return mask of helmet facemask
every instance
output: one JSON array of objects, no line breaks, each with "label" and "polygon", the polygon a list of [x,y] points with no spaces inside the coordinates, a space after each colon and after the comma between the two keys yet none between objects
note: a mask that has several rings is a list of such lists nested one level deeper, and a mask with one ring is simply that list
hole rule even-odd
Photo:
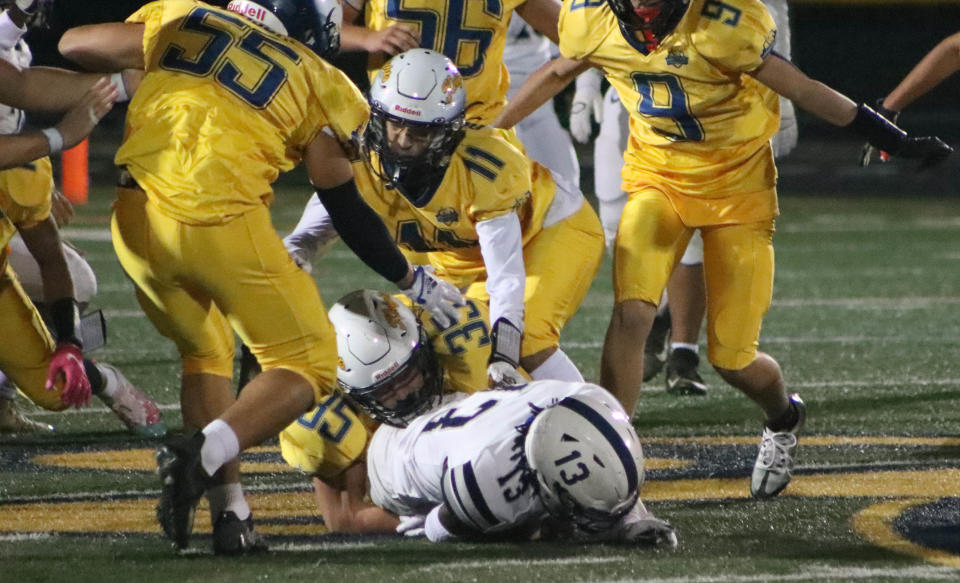
[{"label": "helmet facemask", "polygon": [[[454,152],[465,134],[463,116],[452,121],[442,120],[435,123],[418,123],[386,113],[382,107],[372,102],[370,120],[363,135],[363,150],[373,170],[389,188],[395,188],[416,206],[423,206],[428,202],[443,176]],[[388,122],[396,127],[404,128],[412,134],[423,135],[426,143],[422,151],[412,155],[394,150],[390,144]]]},{"label": "helmet facemask", "polygon": [[688,0],[661,0],[655,3],[649,3],[649,0],[638,0],[644,4],[636,5],[633,0],[607,0],[608,5],[617,17],[623,27],[632,32],[641,32],[647,41],[656,44],[672,32],[683,16],[688,5]]},{"label": "helmet facemask", "polygon": [[[405,427],[416,417],[434,408],[440,403],[443,374],[431,345],[421,328],[419,343],[405,363],[387,376],[369,387],[354,387],[338,379],[338,383],[350,400],[376,420],[396,427]],[[395,394],[400,391],[408,391],[402,397]]]}]

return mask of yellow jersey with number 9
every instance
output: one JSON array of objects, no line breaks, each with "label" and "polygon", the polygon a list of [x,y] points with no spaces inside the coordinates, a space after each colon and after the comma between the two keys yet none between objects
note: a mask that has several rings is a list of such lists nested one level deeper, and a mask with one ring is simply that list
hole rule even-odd
[{"label": "yellow jersey with number 9", "polygon": [[623,28],[604,0],[563,0],[559,29],[561,53],[567,58],[586,60],[602,69],[630,114],[630,134],[623,173],[624,188],[628,193],[648,184],[673,191],[671,198],[686,223],[695,226],[725,222],[748,222],[769,218],[777,213],[775,192],[776,172],[768,142],[780,124],[777,94],[747,74],[758,68],[772,48],[776,34],[775,24],[760,0],[692,0],[677,27],[652,50]]},{"label": "yellow jersey with number 9", "polygon": [[352,133],[364,124],[370,114],[365,99],[347,77],[296,40],[271,33],[237,14],[192,0],[162,0],[145,5],[126,21],[145,24],[143,39],[146,75],[129,105],[125,139],[116,156],[116,164],[125,166],[157,207],[168,216],[192,225],[221,224],[272,201],[271,185],[281,171],[291,170],[301,159],[304,148],[323,130],[346,144]]},{"label": "yellow jersey with number 9", "polygon": [[[506,95],[509,85],[509,74],[503,62],[503,54],[511,13],[525,0],[367,0],[365,8],[365,25],[372,30],[382,30],[399,23],[411,26],[419,33],[421,40],[420,47],[443,53],[457,65],[464,79],[468,106],[466,114],[468,121],[484,125],[491,123],[506,104]],[[384,54],[372,55],[368,64],[371,80],[385,61]]]},{"label": "yellow jersey with number 9", "polygon": [[[338,392],[323,401],[315,408],[292,423],[280,433],[279,438],[282,456],[288,465],[325,480],[334,477],[356,462],[364,459],[367,444],[377,425],[368,416],[356,413]],[[417,317],[431,342],[439,364],[444,371],[444,391],[471,393],[487,388],[486,368],[490,353],[489,310],[484,302],[467,299],[467,305],[460,309],[459,321],[445,328],[438,326],[429,313],[418,306],[412,306],[404,295],[393,296],[409,307]]]}]

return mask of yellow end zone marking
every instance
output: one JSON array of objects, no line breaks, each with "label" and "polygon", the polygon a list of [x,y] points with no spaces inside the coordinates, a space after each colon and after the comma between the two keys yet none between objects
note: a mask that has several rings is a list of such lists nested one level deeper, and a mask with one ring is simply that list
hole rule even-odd
[{"label": "yellow end zone marking", "polygon": [[893,527],[894,520],[905,511],[910,508],[935,501],[937,498],[915,498],[911,499],[885,502],[867,507],[854,515],[851,520],[851,525],[855,532],[873,544],[895,552],[911,555],[933,563],[955,568],[960,568],[960,557],[942,550],[929,548],[915,544],[901,536]]},{"label": "yellow end zone marking", "polygon": [[[116,532],[154,534],[160,532],[155,515],[156,500],[152,498],[140,499],[82,501],[70,502],[46,502],[4,505],[0,507],[0,532],[18,533],[23,532]],[[310,535],[325,534],[328,530],[324,526],[316,524],[268,524],[271,518],[314,517],[314,502],[311,494],[306,492],[279,492],[275,493],[247,493],[247,499],[257,518],[257,530],[267,535]],[[195,532],[208,535],[211,531],[209,510],[204,499],[198,506],[195,521]]]},{"label": "yellow end zone marking", "polygon": [[[839,436],[805,436],[800,434],[800,446],[870,445],[913,446],[933,446],[937,447],[960,446],[960,438],[954,437],[917,437],[895,436],[859,436],[855,437]],[[641,437],[641,444],[689,444],[712,445],[759,445],[759,436],[741,436],[707,437]]]},{"label": "yellow end zone marking", "polygon": [[[794,476],[788,487],[780,496],[812,497],[930,497],[938,498],[956,495],[956,485],[960,480],[960,469],[937,469],[931,470],[799,475]],[[693,479],[664,481],[652,480],[643,485],[642,498],[651,501],[669,501],[749,498],[749,477],[739,478]]]},{"label": "yellow end zone marking", "polygon": [[[156,470],[156,463],[153,449],[134,449],[130,450],[113,450],[89,452],[67,452],[40,455],[32,458],[31,462],[39,465],[100,470],[119,470],[152,471]],[[241,472],[248,473],[263,473],[294,472],[295,470],[284,463],[241,461]],[[279,453],[279,447],[259,447],[247,450],[251,452],[274,452]]]}]

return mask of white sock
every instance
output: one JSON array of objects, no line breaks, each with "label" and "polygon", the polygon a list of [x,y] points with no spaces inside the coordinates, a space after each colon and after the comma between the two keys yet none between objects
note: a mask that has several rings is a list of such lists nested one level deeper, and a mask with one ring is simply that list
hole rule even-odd
[{"label": "white sock", "polygon": [[201,464],[209,476],[213,476],[222,465],[238,456],[240,451],[239,441],[235,433],[229,425],[220,419],[216,419],[207,425],[202,431],[205,437],[201,452]]},{"label": "white sock", "polygon": [[206,493],[210,508],[211,522],[215,522],[221,513],[225,511],[233,511],[240,520],[244,520],[250,516],[251,512],[250,508],[243,494],[242,488],[240,483],[230,483],[209,488]]},{"label": "white sock", "polygon": [[533,371],[528,371],[531,377],[535,380],[543,380],[548,379],[572,382],[584,382],[582,375],[576,366],[572,361],[559,347],[551,356]]},{"label": "white sock", "polygon": [[693,352],[698,355],[699,351],[699,345],[690,343],[670,342],[671,350],[678,349],[685,349]]},{"label": "white sock", "polygon": [[109,369],[103,366],[99,363],[95,363],[95,366],[100,373],[103,380],[103,385],[98,392],[95,389],[95,394],[101,398],[114,399],[117,395],[119,387],[119,380],[116,375],[118,371]]}]

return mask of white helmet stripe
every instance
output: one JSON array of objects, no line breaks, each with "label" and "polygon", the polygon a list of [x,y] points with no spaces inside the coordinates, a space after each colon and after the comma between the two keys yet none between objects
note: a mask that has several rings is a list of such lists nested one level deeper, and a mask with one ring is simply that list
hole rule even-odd
[{"label": "white helmet stripe", "polygon": [[442,491],[445,505],[463,522],[482,532],[489,530],[500,522],[490,509],[483,495],[479,485],[471,462],[447,470],[444,474],[442,481]]},{"label": "white helmet stripe", "polygon": [[593,425],[607,440],[618,456],[626,472],[629,492],[635,491],[638,486],[639,476],[638,469],[633,456],[620,435],[609,422],[598,412],[594,408],[572,396],[561,401],[558,406],[568,408],[581,416]]}]

